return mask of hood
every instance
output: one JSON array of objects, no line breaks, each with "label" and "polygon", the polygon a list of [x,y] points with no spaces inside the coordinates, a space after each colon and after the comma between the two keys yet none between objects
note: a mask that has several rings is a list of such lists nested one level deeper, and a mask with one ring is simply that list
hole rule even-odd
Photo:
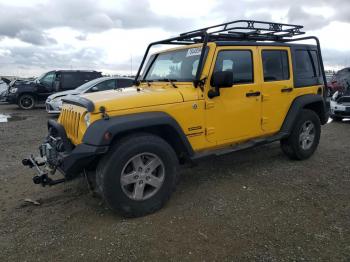
[{"label": "hood", "polygon": [[66,91],[58,92],[53,94],[48,97],[48,99],[50,99],[51,100],[56,98],[65,96],[70,95],[79,95],[80,93],[75,90],[68,90]]},{"label": "hood", "polygon": [[163,88],[159,87],[143,88],[130,87],[128,88],[124,88],[113,90],[99,92],[86,94],[80,96],[86,98],[94,103],[95,111],[98,111],[101,106],[105,107],[107,111],[112,111],[123,110],[132,108],[145,107],[159,105],[164,104],[179,103],[184,101],[182,95],[177,89],[173,88]]}]

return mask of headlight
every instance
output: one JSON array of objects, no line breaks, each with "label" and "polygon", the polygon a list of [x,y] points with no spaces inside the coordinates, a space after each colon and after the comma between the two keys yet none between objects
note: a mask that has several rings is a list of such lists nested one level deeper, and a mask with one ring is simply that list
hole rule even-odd
[{"label": "headlight", "polygon": [[90,113],[87,113],[84,118],[86,126],[88,127],[90,124]]},{"label": "headlight", "polygon": [[8,91],[10,91],[10,93],[16,93],[18,89],[19,88],[12,88]]}]

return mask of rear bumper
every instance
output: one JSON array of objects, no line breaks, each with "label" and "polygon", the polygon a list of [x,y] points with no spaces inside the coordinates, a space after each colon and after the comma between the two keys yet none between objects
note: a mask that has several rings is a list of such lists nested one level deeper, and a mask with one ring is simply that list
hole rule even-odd
[{"label": "rear bumper", "polygon": [[95,146],[82,143],[76,146],[73,145],[69,140],[62,125],[53,120],[48,121],[49,136],[40,147],[40,158],[45,160],[44,165],[47,166],[51,170],[59,170],[64,175],[66,180],[70,180],[78,175],[98,157],[108,151],[109,146]]}]

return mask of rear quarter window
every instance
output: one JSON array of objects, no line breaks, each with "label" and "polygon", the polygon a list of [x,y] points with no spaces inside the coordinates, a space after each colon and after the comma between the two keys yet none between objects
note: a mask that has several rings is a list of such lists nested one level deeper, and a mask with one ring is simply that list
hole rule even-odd
[{"label": "rear quarter window", "polygon": [[295,87],[305,87],[310,86],[317,85],[322,83],[320,63],[317,50],[301,49],[296,49],[293,54],[294,56],[294,69]]}]

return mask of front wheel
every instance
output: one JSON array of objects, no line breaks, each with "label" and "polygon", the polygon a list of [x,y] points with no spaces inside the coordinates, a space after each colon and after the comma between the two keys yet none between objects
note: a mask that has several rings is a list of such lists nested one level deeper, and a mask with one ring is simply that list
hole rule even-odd
[{"label": "front wheel", "polygon": [[25,110],[29,110],[34,108],[35,106],[35,99],[33,95],[27,94],[23,94],[25,95],[21,95],[18,101],[18,105],[21,109]]},{"label": "front wheel", "polygon": [[282,150],[289,158],[299,160],[303,160],[309,158],[315,151],[319,143],[321,131],[321,127],[320,120],[318,116],[313,110],[303,109],[300,113],[298,119],[294,125],[293,129],[289,137],[285,139],[281,140],[281,146]]},{"label": "front wheel", "polygon": [[122,138],[100,162],[97,168],[96,184],[98,190],[108,205],[114,210],[128,217],[137,217],[152,213],[160,209],[167,201],[172,193],[175,189],[177,178],[178,159],[172,147],[165,141],[161,138],[151,134],[142,133]]}]

